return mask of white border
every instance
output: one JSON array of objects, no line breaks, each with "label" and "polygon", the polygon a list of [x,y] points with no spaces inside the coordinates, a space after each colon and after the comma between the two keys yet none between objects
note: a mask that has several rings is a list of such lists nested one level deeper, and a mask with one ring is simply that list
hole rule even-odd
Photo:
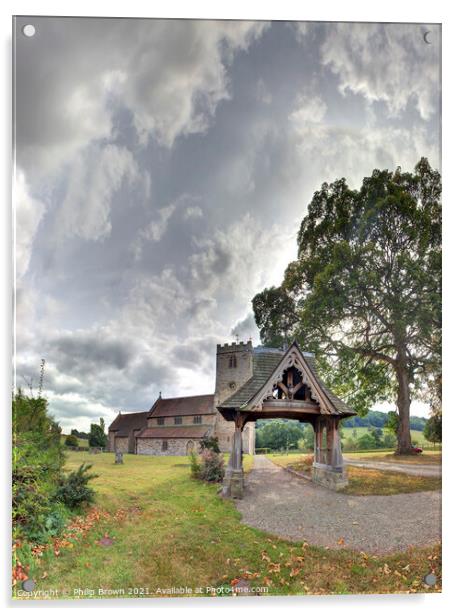
[{"label": "white border", "polygon": [[[5,138],[1,150],[4,193],[1,224],[2,265],[1,270],[2,296],[2,348],[0,372],[4,419],[3,427],[8,423],[11,376],[11,280],[10,265],[11,243],[11,217],[9,207],[11,192],[11,15],[69,15],[147,17],[173,17],[348,21],[378,21],[443,22],[443,174],[444,196],[444,497],[444,590],[442,595],[383,596],[297,597],[274,599],[237,599],[239,611],[247,612],[262,609],[270,613],[285,608],[305,614],[307,610],[322,610],[322,616],[341,610],[342,614],[387,613],[391,610],[414,610],[421,614],[433,614],[433,609],[449,609],[457,603],[458,569],[457,544],[459,540],[459,506],[458,502],[459,478],[458,446],[461,412],[457,385],[460,379],[459,368],[460,257],[460,204],[459,91],[459,68],[461,28],[455,3],[449,0],[408,2],[388,0],[384,3],[357,0],[310,3],[288,0],[283,1],[267,0],[263,3],[236,0],[226,3],[197,0],[193,2],[171,0],[165,4],[138,0],[116,4],[112,1],[83,0],[51,1],[24,1],[10,2],[6,0],[1,7],[1,34],[3,55],[1,104]],[[219,607],[224,612],[237,609],[234,601],[202,599],[131,602],[127,600],[88,601],[84,604],[45,602],[33,607],[49,609],[67,608],[90,611],[146,609],[171,613],[185,609],[192,614]],[[9,537],[4,530],[2,534],[3,559],[2,598],[7,608],[10,591],[8,575]],[[2,429],[2,440],[5,464],[4,484],[6,493],[2,503],[8,502],[10,433]],[[13,609],[25,613],[35,608],[16,602]],[[9,513],[7,509],[4,514],[4,529],[9,526]]]}]

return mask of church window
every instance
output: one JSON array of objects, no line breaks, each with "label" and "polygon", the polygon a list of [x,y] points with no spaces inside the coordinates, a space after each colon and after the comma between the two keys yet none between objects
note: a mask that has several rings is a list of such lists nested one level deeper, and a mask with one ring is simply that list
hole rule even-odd
[{"label": "church window", "polygon": [[162,451],[164,451],[168,450],[168,442],[167,440],[163,440],[162,443]]},{"label": "church window", "polygon": [[194,424],[201,424],[202,422],[202,417],[200,416],[194,416],[193,421]]},{"label": "church window", "polygon": [[157,425],[164,425],[164,419],[165,418],[161,417],[157,419]]},{"label": "church window", "polygon": [[229,359],[229,368],[236,368],[237,366],[237,359],[235,355],[231,355]]},{"label": "church window", "polygon": [[177,426],[178,425],[182,424],[182,417],[178,417],[178,416],[174,418],[174,422]]}]

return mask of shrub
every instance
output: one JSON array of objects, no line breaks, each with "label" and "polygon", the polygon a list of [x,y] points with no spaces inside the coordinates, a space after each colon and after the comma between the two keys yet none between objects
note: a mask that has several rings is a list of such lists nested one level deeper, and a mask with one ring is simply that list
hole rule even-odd
[{"label": "shrub", "polygon": [[192,478],[197,479],[198,479],[200,475],[201,467],[198,457],[195,451],[192,451],[189,456],[191,467],[191,474]]},{"label": "shrub", "polygon": [[224,461],[222,455],[210,449],[205,449],[201,454],[201,460],[199,478],[205,481],[212,482],[221,482],[224,476]]},{"label": "shrub", "polygon": [[12,513],[14,529],[14,537],[23,537],[34,540],[46,534],[46,522],[56,506],[55,493],[64,463],[64,456],[59,426],[48,413],[47,401],[41,397],[25,396],[19,389],[13,399],[13,436],[12,487]]},{"label": "shrub", "polygon": [[75,435],[71,434],[72,435],[67,435],[65,439],[65,443],[64,443],[66,447],[78,447],[79,443],[78,439]]},{"label": "shrub", "polygon": [[94,490],[88,486],[89,481],[97,477],[98,475],[89,473],[89,469],[93,466],[90,464],[82,464],[77,471],[71,472],[66,476],[61,478],[58,489],[56,493],[56,498],[71,509],[75,509],[82,505],[91,503],[94,499]]},{"label": "shrub", "polygon": [[220,453],[219,442],[217,437],[204,437],[200,442],[200,449],[202,452],[206,450],[210,450],[213,451],[218,454]]}]

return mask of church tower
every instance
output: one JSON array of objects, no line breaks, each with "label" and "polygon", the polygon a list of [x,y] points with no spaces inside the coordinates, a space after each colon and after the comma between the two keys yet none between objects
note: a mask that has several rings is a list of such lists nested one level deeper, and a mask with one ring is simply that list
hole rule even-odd
[{"label": "church tower", "polygon": [[[241,342],[221,345],[217,345],[216,366],[215,407],[231,396],[247,381],[253,376],[253,349],[251,340],[245,343]],[[234,423],[226,421],[217,411],[215,432],[219,440],[220,449],[225,452],[230,451],[234,429]],[[249,422],[243,432],[243,445],[245,453],[254,453],[255,437],[255,422]]]}]

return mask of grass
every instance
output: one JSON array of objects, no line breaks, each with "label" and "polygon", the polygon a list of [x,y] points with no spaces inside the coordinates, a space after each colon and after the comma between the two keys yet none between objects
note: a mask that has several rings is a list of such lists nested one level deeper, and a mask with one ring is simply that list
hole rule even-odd
[{"label": "grass", "polygon": [[[441,489],[441,477],[426,477],[411,475],[399,472],[385,471],[368,468],[359,468],[348,465],[347,469],[349,484],[342,492],[351,495],[386,495],[437,490]],[[277,455],[271,454],[266,456],[276,464],[283,467],[289,467],[310,477],[310,468],[306,467],[305,460],[306,456],[297,454]],[[389,456],[399,460],[401,456]],[[366,460],[373,459],[370,455]],[[382,460],[383,456],[376,459]],[[357,455],[355,459],[361,459]]]},{"label": "grass", "polygon": [[424,491],[441,490],[441,477],[425,477],[396,472],[384,471],[368,468],[361,468],[348,466],[347,471],[349,485],[340,492],[352,495],[388,495],[402,493],[408,493]]},{"label": "grass", "polygon": [[[74,523],[74,530],[68,529],[67,536],[55,541],[53,545],[36,547],[34,557],[29,556],[30,576],[36,583],[36,591],[57,590],[56,598],[78,598],[106,596],[133,597],[228,595],[237,579],[245,578],[254,587],[265,587],[269,594],[316,594],[440,592],[440,584],[430,588],[424,584],[423,577],[432,570],[440,581],[440,546],[409,550],[405,553],[378,557],[340,548],[333,550],[287,541],[241,524],[240,515],[232,502],[221,499],[217,494],[217,486],[191,480],[188,459],[184,457],[157,457],[125,455],[123,465],[115,465],[113,454],[90,455],[86,452],[70,452],[68,456],[68,470],[75,469],[83,462],[93,462],[93,470],[100,476],[92,482],[97,492],[95,505]],[[18,554],[26,565],[29,546],[18,546]],[[246,456],[244,466],[247,470],[253,461]],[[106,538],[107,547],[100,544],[101,538]],[[112,593],[100,595],[100,589]]]},{"label": "grass", "polygon": [[403,464],[412,464],[417,465],[421,464],[426,465],[440,465],[442,461],[441,451],[433,451],[429,452],[425,451],[418,455],[400,456],[387,452],[374,451],[372,452],[363,453],[357,452],[348,452],[344,454],[347,457],[354,459],[374,460],[384,462]]}]

